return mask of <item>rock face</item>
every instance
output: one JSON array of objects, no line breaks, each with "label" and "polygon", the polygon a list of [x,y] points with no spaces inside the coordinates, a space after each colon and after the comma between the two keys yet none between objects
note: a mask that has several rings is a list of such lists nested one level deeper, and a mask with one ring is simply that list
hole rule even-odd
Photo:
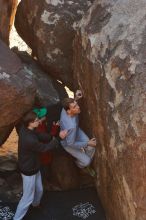
[{"label": "rock face", "polygon": [[16,10],[18,0],[10,0],[4,1],[6,0],[0,0],[0,37],[5,43],[9,44],[9,35],[13,22]]},{"label": "rock face", "polygon": [[33,53],[38,59],[40,63],[47,72],[58,79],[62,80],[66,84],[70,86],[72,85],[72,61],[73,51],[72,44],[75,34],[75,30],[77,26],[77,22],[79,21],[90,6],[93,0],[76,0],[72,1],[68,0],[47,0],[43,1],[27,0],[22,0],[19,5],[17,10],[15,24],[17,31],[22,38],[32,49]]},{"label": "rock face", "polygon": [[145,8],[146,0],[141,0],[137,1],[133,0],[97,0],[82,21],[80,30],[76,36],[74,44],[74,77],[83,91],[84,97],[84,117],[88,123],[86,127],[98,140],[97,154],[95,160],[95,166],[99,168],[97,171],[98,175],[96,185],[109,220],[146,220],[146,162],[146,100],[146,64],[145,60],[146,54],[145,50],[146,44],[146,23]]},{"label": "rock face", "polygon": [[0,57],[0,130],[3,131],[0,135],[0,144],[2,144],[12,129],[15,122],[22,117],[22,115],[26,112],[32,107],[34,100],[35,92],[35,88],[33,85],[32,80],[30,80],[26,73],[20,60],[1,40],[0,42],[0,52],[1,50]]},{"label": "rock face", "polygon": [[61,190],[65,190],[74,189],[79,187],[79,181],[77,169],[74,162],[72,157],[64,151],[63,150],[58,152],[54,152],[54,156],[53,161],[51,165],[51,169],[53,180],[54,178],[53,182],[55,182]]},{"label": "rock face", "polygon": [[1,84],[0,91],[2,96],[0,99],[1,109],[0,107],[1,114],[0,121],[1,125],[0,130],[0,145],[2,145],[9,135],[17,121],[29,110],[35,105],[36,105],[35,100],[39,101],[40,105],[48,107],[49,114],[52,118],[59,118],[59,115],[54,114],[59,114],[61,107],[60,100],[67,96],[64,86],[60,83],[52,79],[46,73],[42,71],[40,67],[35,60],[32,59],[27,53],[23,52],[19,52],[13,49],[18,54],[22,61],[13,53],[3,44],[0,48],[2,52],[0,56],[0,64],[1,70],[0,75],[0,86]]},{"label": "rock face", "polygon": [[26,52],[18,51],[17,48],[13,48],[13,52],[14,50],[20,58],[23,64],[24,68],[26,72],[35,84],[36,90],[36,99],[37,101],[38,99],[42,106],[53,106],[59,103],[64,98],[68,96],[65,89],[63,85],[56,80],[53,80],[48,74],[44,72],[38,64],[36,60],[35,60]]},{"label": "rock face", "polygon": [[76,164],[75,163],[75,159],[62,149],[61,145],[59,149],[54,152],[53,160],[51,166],[51,172],[52,176],[49,182],[51,182],[55,183],[54,188],[53,186],[49,189],[55,190],[55,186],[56,188],[56,190],[67,190],[81,188],[86,187],[90,187],[94,185],[93,180],[93,178],[86,173],[83,172],[82,169],[77,168]]}]

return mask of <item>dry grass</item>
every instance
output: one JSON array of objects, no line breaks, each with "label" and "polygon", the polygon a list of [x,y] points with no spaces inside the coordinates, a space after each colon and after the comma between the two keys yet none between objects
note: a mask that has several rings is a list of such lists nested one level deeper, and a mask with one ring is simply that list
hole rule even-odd
[{"label": "dry grass", "polygon": [[6,142],[4,143],[0,149],[0,156],[8,156],[13,155],[17,157],[17,152],[18,140],[18,136],[15,129],[13,129],[13,130]]}]

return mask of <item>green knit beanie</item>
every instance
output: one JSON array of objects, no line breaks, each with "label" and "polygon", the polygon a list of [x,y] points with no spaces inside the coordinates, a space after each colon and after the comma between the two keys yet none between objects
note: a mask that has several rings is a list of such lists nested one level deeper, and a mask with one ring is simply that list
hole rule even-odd
[{"label": "green knit beanie", "polygon": [[34,108],[36,109],[32,109],[34,110],[32,111],[36,113],[38,118],[40,119],[46,116],[47,114],[47,109],[46,108],[42,108],[38,109],[40,108]]}]

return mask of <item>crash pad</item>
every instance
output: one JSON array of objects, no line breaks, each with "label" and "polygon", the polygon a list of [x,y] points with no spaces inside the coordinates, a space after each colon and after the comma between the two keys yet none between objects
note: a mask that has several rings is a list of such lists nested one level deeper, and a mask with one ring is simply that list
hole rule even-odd
[{"label": "crash pad", "polygon": [[[96,190],[93,188],[86,188],[88,189],[83,189],[68,191],[55,192],[45,191],[42,199],[40,208],[33,208],[31,206],[24,218],[24,220],[83,220],[106,220],[105,216],[104,211],[99,200]],[[13,215],[16,209],[17,205],[16,203],[7,203],[1,202],[0,205],[0,220],[3,220],[5,214],[7,220],[13,219]]]}]

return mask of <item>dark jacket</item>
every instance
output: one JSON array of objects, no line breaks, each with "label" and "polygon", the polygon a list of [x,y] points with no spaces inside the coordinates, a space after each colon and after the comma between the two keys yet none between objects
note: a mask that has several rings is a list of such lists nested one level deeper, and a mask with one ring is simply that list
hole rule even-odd
[{"label": "dark jacket", "polygon": [[23,127],[22,126],[19,132],[18,149],[18,165],[21,173],[28,176],[36,174],[39,170],[40,169],[40,165],[39,152],[45,152],[53,148],[55,148],[58,143],[57,139],[51,139],[51,137],[47,134],[41,134],[27,128]]}]

